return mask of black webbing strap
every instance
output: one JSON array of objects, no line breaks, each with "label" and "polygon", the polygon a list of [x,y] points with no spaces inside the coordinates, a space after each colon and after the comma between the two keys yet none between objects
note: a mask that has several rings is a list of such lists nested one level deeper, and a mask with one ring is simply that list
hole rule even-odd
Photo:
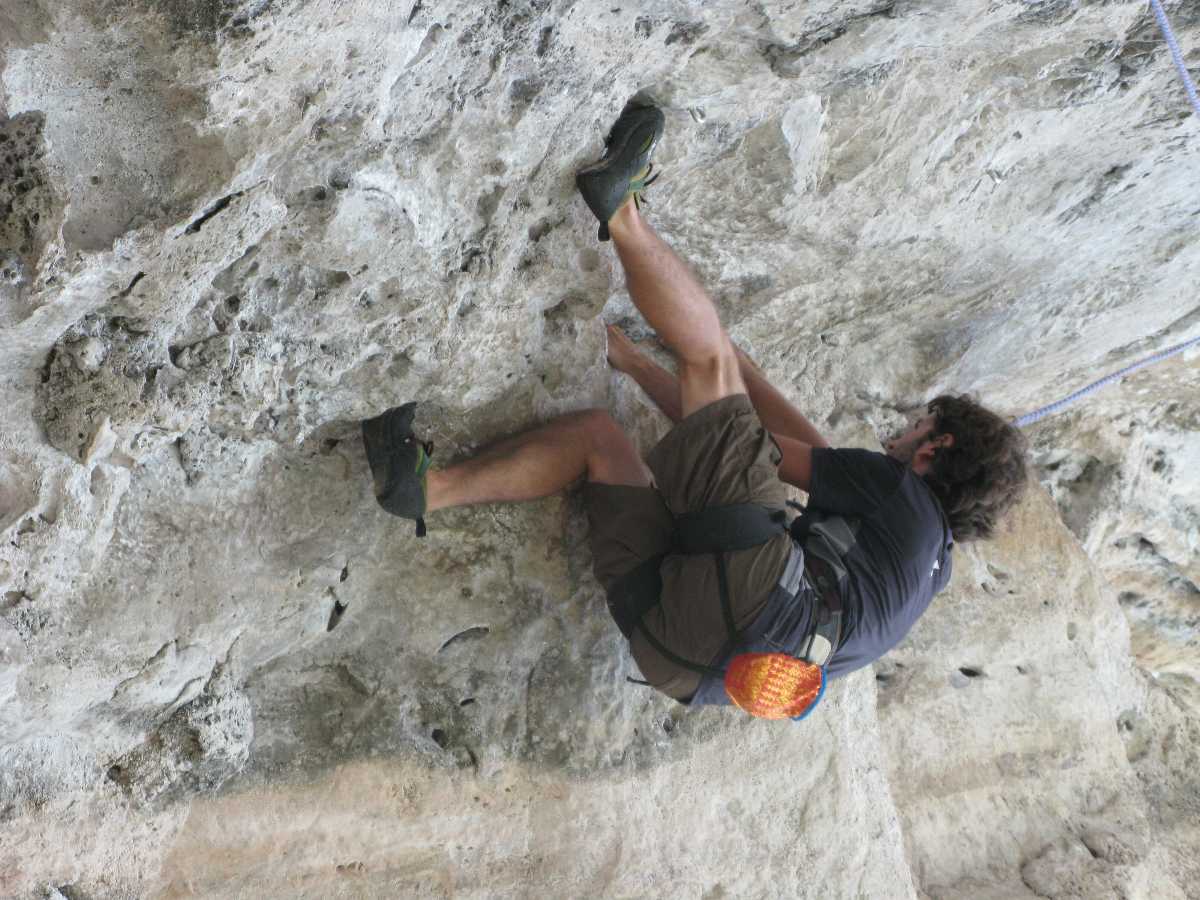
[{"label": "black webbing strap", "polygon": [[[738,635],[733,615],[724,556],[724,553],[713,553],[717,567],[722,613],[727,631],[727,641],[716,658],[721,659],[731,653],[736,643]],[[700,664],[687,660],[673,652],[654,636],[650,629],[641,626],[640,615],[636,624],[647,641],[659,654],[674,664],[698,673],[723,679],[725,675],[724,669]],[[654,602],[644,605],[643,614],[657,604],[657,597]]]},{"label": "black webbing strap", "polygon": [[607,602],[610,613],[626,639],[630,639],[646,613],[660,602],[662,586],[660,571],[660,565],[666,554],[660,554],[646,560],[618,579],[607,592]]},{"label": "black webbing strap", "polygon": [[726,672],[722,669],[704,665],[687,660],[676,654],[659,641],[648,628],[642,627],[639,630],[649,644],[662,656],[674,664],[703,675],[710,675],[720,679],[724,678]]},{"label": "black webbing strap", "polygon": [[729,645],[724,652],[728,652],[736,642],[738,634],[732,610],[730,594],[724,553],[716,552],[714,556],[717,568],[721,608],[726,627],[726,631]]},{"label": "black webbing strap", "polygon": [[[809,635],[801,658],[818,665],[825,665],[840,646],[844,604],[841,596],[837,575],[829,564],[814,554],[805,554],[806,571],[820,601],[817,607],[815,621]],[[824,639],[818,646],[818,638]]]},{"label": "black webbing strap", "polygon": [[757,504],[746,503],[709,508],[675,517],[675,543],[678,553],[689,555],[723,552],[734,552],[758,546],[786,532],[788,528],[786,510],[773,509]]}]

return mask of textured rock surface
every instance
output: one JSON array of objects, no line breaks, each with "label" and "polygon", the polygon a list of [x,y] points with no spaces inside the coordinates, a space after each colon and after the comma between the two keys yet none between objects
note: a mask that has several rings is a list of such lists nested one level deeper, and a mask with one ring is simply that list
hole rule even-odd
[{"label": "textured rock surface", "polygon": [[[355,422],[403,399],[425,399],[419,420],[447,459],[563,410],[608,405],[646,448],[666,424],[604,366],[603,320],[645,334],[570,179],[627,98],[644,90],[669,112],[650,215],[711,286],[728,327],[836,440],[865,446],[937,390],[974,390],[1002,411],[1020,413],[1195,330],[1197,130],[1143,4],[826,2],[448,3],[19,0],[0,12],[0,896],[553,896],[1196,897],[1197,799],[1197,356],[1179,358],[1032,432],[1048,496],[1035,491],[1000,541],[959,554],[953,585],[895,655],[835,685],[829,703],[804,727],[777,729],[717,711],[689,713],[622,683],[632,669],[594,583],[578,497],[437,514],[425,543],[374,506]],[[1170,8],[1186,49],[1200,44],[1200,14],[1189,3]],[[350,605],[336,632],[323,630],[335,599]]]},{"label": "textured rock surface", "polygon": [[1200,367],[1185,358],[1166,361],[1157,372],[1138,373],[1085,408],[1054,422],[1046,422],[1037,433],[1038,459],[1043,477],[1058,501],[1066,521],[1112,586],[1131,621],[1134,652],[1143,666],[1158,673],[1200,678]]}]

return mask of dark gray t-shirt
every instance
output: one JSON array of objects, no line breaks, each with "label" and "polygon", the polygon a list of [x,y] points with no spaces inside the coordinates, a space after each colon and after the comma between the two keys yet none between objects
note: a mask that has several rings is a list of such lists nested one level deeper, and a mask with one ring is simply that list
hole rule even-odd
[{"label": "dark gray t-shirt", "polygon": [[845,591],[846,619],[842,642],[826,670],[829,677],[839,677],[871,663],[899,643],[950,578],[952,536],[939,502],[923,479],[906,466],[884,454],[860,449],[813,448],[809,508],[855,517],[861,521],[856,544],[845,559],[849,579]]}]

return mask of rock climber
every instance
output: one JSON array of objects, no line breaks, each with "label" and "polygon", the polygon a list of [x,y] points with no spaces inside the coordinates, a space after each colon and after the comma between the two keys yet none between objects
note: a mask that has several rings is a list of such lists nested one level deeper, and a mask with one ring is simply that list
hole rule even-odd
[{"label": "rock climber", "polygon": [[[823,681],[866,666],[898,643],[950,579],[953,544],[990,537],[1026,484],[1025,446],[1019,430],[966,396],[936,396],[906,432],[883,442],[883,452],[834,448],[733,343],[721,324],[714,302],[688,266],[642,217],[639,198],[653,179],[650,158],[664,128],[664,114],[653,106],[630,104],[612,127],[602,159],[576,173],[577,188],[600,223],[599,240],[613,240],[634,304],[677,360],[677,376],[658,366],[613,325],[608,327],[608,362],[634,380],[676,425],[645,457],[606,411],[594,408],[568,413],[446,468],[430,468],[431,448],[414,434],[415,403],[405,404],[362,423],[363,436],[378,501],[389,513],[415,520],[421,536],[430,513],[453,506],[530,500],[554,494],[582,479],[595,575],[646,683],[684,704],[729,703],[770,718],[797,717],[820,693],[815,681],[802,701],[793,696],[801,668]],[[778,671],[743,667],[733,685],[734,661],[769,658],[799,667]],[[808,506],[788,527],[788,484],[808,493]]]}]

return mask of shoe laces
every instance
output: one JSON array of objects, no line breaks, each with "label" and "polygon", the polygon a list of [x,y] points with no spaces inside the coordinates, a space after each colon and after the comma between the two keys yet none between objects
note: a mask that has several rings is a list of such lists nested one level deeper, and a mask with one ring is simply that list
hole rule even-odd
[{"label": "shoe laces", "polygon": [[[408,436],[403,439],[404,444],[418,443],[423,450],[427,458],[432,457],[434,450],[434,443],[431,441],[417,441],[413,436]],[[421,466],[422,468],[419,474],[423,474],[423,470],[428,467],[429,460],[427,459],[422,461]]]},{"label": "shoe laces", "polygon": [[661,171],[654,174],[654,163],[650,162],[647,167],[645,177],[633,187],[631,191],[636,207],[640,210],[642,204],[650,205],[647,199],[641,194],[660,177]]}]

